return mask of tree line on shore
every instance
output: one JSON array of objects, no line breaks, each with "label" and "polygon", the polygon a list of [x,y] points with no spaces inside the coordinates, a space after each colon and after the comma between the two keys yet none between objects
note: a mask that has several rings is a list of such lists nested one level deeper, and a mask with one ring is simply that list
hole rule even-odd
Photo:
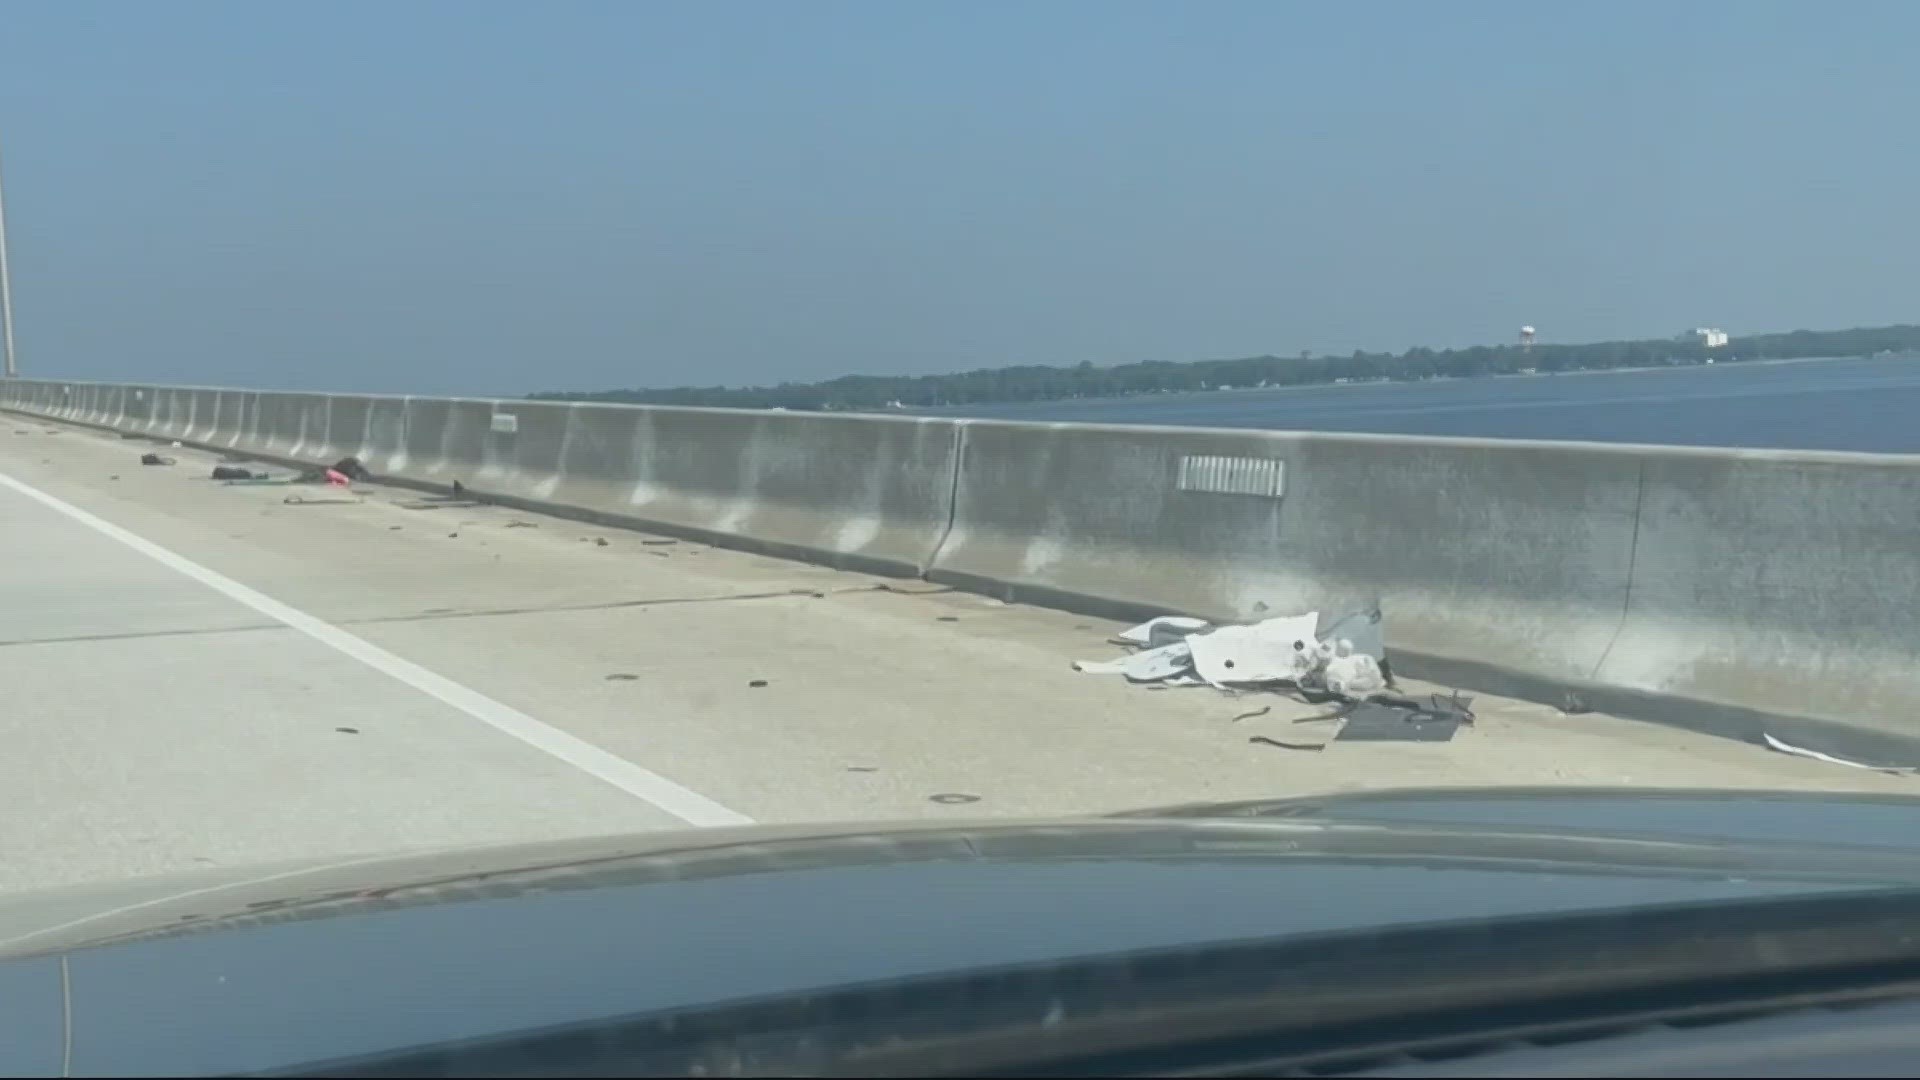
[{"label": "tree line on shore", "polygon": [[983,404],[1369,381],[1399,381],[1741,362],[1774,359],[1833,358],[1920,352],[1920,326],[1905,325],[1750,335],[1710,349],[1699,336],[1590,343],[1487,346],[1440,350],[1417,347],[1398,354],[1357,351],[1347,355],[1264,356],[1187,362],[1156,361],[1103,367],[1084,362],[1072,367],[1016,366],[940,375],[896,376],[851,375],[820,382],[747,387],[696,387],[536,393],[534,399],[805,410],[943,409]]}]

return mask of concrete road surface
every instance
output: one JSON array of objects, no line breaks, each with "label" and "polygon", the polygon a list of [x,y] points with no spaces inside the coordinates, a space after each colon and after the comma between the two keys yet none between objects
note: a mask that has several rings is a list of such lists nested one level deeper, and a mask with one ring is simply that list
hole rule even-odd
[{"label": "concrete road surface", "polygon": [[1920,781],[1809,761],[1650,725],[1482,697],[1479,723],[1445,744],[1334,744],[1317,753],[1249,743],[1254,734],[1318,743],[1333,725],[1294,722],[1319,710],[1272,695],[1226,696],[1208,689],[1154,691],[1069,670],[1071,659],[1113,656],[1111,623],[943,590],[368,485],[350,502],[287,503],[339,496],[313,487],[231,486],[207,479],[214,455],[161,447],[178,465],[139,465],[152,444],[0,413],[0,889],[94,881],[223,865],[741,822],[1064,814],[1400,785],[1568,783],[1920,791]]}]

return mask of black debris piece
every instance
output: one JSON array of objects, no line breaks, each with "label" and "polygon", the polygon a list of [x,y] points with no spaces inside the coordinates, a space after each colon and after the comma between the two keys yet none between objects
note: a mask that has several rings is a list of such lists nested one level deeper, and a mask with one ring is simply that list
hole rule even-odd
[{"label": "black debris piece", "polygon": [[629,673],[612,673],[605,676],[606,681],[634,681],[638,679],[637,675]]},{"label": "black debris piece", "polygon": [[1473,722],[1469,699],[1458,695],[1433,694],[1415,698],[1387,695],[1357,703],[1347,711],[1346,721],[1334,739],[1342,741],[1387,741],[1442,742],[1451,740],[1461,724]]},{"label": "black debris piece", "polygon": [[121,478],[118,474],[110,475],[109,479],[113,481],[117,481]]},{"label": "black debris piece", "polygon": [[946,622],[956,622],[960,620],[957,616],[945,615],[937,617],[937,621]]},{"label": "black debris piece", "polygon": [[140,460],[142,465],[151,466],[171,466],[177,463],[174,458],[163,456],[156,453],[149,452],[142,455]]},{"label": "black debris piece", "polygon": [[595,544],[602,547],[609,546],[609,541],[603,537],[597,537],[595,540]]},{"label": "black debris piece", "polygon": [[[145,437],[139,434],[127,433],[120,433],[117,437],[123,440],[137,440]],[[17,431],[16,434],[28,434],[24,431]]]},{"label": "black debris piece", "polygon": [[1426,714],[1401,710],[1367,701],[1348,713],[1345,723],[1334,739],[1342,741],[1381,741],[1442,742],[1451,740],[1459,725],[1459,717],[1452,715]]},{"label": "black debris piece", "polygon": [[847,766],[845,771],[857,773],[873,773],[879,771],[877,767],[869,766]]},{"label": "black debris piece", "polygon": [[768,681],[763,679],[756,679],[751,681],[747,684],[752,688],[762,688],[769,685]]},{"label": "black debris piece", "polygon": [[663,558],[667,558],[671,557],[668,552],[660,551],[650,551],[645,553],[647,554]]},{"label": "black debris piece", "polygon": [[224,464],[218,464],[213,467],[209,478],[216,480],[242,480],[261,479],[265,478],[265,474],[256,474],[250,470],[239,466]]},{"label": "black debris piece", "polygon": [[1252,744],[1268,745],[1283,749],[1301,751],[1323,751],[1326,743],[1298,743],[1282,741],[1265,736],[1251,736],[1248,741]]},{"label": "black debris piece", "polygon": [[457,538],[460,534],[456,531],[448,534],[448,538]]},{"label": "black debris piece", "polygon": [[1471,708],[1473,697],[1461,694],[1456,690],[1445,694],[1407,695],[1395,693],[1383,693],[1374,695],[1371,700],[1381,704],[1403,709],[1458,714],[1462,723],[1473,724],[1474,714]]},{"label": "black debris piece", "polygon": [[1266,706],[1257,710],[1240,714],[1233,717],[1232,720],[1236,722],[1266,715],[1271,711],[1271,706]]},{"label": "black debris piece", "polygon": [[353,481],[363,481],[373,479],[373,474],[354,456],[346,456],[335,463],[332,467],[333,471],[340,473]]},{"label": "black debris piece", "polygon": [[981,796],[963,793],[940,793],[929,796],[929,801],[945,805],[953,805],[973,803],[981,800]]},{"label": "black debris piece", "polygon": [[334,728],[336,732],[348,734],[360,734],[359,729],[352,727],[343,726]]},{"label": "black debris piece", "polygon": [[506,523],[505,528],[536,528],[539,526],[535,523],[521,520],[513,520]]},{"label": "black debris piece", "polygon": [[391,525],[388,527],[389,531],[398,531],[404,528],[400,525]]},{"label": "black debris piece", "polygon": [[642,539],[641,544],[649,546],[659,546],[674,545],[680,542],[675,539]]},{"label": "black debris piece", "polygon": [[456,498],[465,498],[465,488],[461,481],[456,480],[451,483],[451,494]]}]

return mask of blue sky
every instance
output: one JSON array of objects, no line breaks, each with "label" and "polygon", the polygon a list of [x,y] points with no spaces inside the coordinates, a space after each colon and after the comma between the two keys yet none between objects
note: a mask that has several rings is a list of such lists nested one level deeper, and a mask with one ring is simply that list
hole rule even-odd
[{"label": "blue sky", "polygon": [[318,389],[470,393],[809,380],[847,373],[934,372],[1021,363],[1110,363],[1504,341],[1529,322],[1549,341],[1663,335],[1703,323],[1756,331],[1920,320],[1920,141],[1908,131],[1920,109],[1920,5],[1098,2],[436,3],[15,3],[0,6],[0,120],[23,373]]}]

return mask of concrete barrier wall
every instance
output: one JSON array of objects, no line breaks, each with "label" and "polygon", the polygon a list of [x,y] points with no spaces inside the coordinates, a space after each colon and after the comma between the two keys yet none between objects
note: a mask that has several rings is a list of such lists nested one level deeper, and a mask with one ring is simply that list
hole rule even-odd
[{"label": "concrete barrier wall", "polygon": [[207,388],[128,387],[21,380],[0,385],[0,399],[12,408],[287,462],[320,463],[353,454],[378,475],[444,489],[457,480],[473,492],[500,500],[556,507],[608,522],[643,526],[852,567],[916,575],[929,565],[948,523],[960,425],[950,421],[653,408],[543,402],[276,393]]},{"label": "concrete barrier wall", "polygon": [[[1596,673],[1596,681],[1679,702],[1700,700],[1828,719],[1880,735],[1879,760],[1913,760],[1912,749],[1892,745],[1920,732],[1920,457],[1737,451],[1648,450],[1640,455],[1644,472],[1631,595],[1620,635]],[[1745,734],[1755,726],[1749,721],[1728,724],[1727,734]]]},{"label": "concrete barrier wall", "polygon": [[1695,726],[1750,740],[1765,731],[1839,754],[1919,761],[1920,737],[1920,458],[1224,430],[1029,424],[513,401],[353,396],[17,381],[0,385],[7,407],[289,461],[322,462],[353,453],[378,474],[442,490],[456,480],[489,497],[852,567],[907,573],[1015,599],[1120,615],[1178,612],[1230,619],[1381,604],[1397,670],[1455,685]]},{"label": "concrete barrier wall", "polygon": [[596,506],[705,533],[751,536],[784,550],[827,552],[859,562],[877,561],[917,574],[930,563],[948,522],[958,425],[945,421],[711,410],[638,409],[582,404],[566,407],[559,449],[563,462],[560,485],[535,496]]},{"label": "concrete barrier wall", "polygon": [[[821,559],[834,564],[917,574],[929,564],[947,524],[958,426],[944,421],[531,402],[498,402],[469,421],[480,439],[478,464],[467,483],[485,492],[588,509],[608,519],[638,522],[695,535],[750,540],[759,548]],[[497,429],[496,417],[514,428],[510,433]]]},{"label": "concrete barrier wall", "polygon": [[[1385,612],[1395,654],[1462,665],[1491,663],[1568,683],[1590,679],[1620,624],[1628,598],[1639,468],[1632,454],[1588,446],[1200,430],[977,423],[968,426],[952,535],[935,562],[933,579],[1076,607],[1103,601],[1121,615],[1177,610],[1219,619],[1248,619],[1312,609],[1335,614],[1379,603]],[[1280,478],[1263,493],[1224,490],[1269,477]]]},{"label": "concrete barrier wall", "polygon": [[[966,427],[953,530],[929,577],[1013,598],[1133,616],[1169,610],[1235,620],[1310,609],[1336,613],[1379,601],[1400,672],[1550,703],[1668,721],[1757,742],[1763,732],[1853,758],[1920,762],[1920,457],[1530,442],[975,422]],[[1279,474],[1264,493],[1246,493]]]}]

